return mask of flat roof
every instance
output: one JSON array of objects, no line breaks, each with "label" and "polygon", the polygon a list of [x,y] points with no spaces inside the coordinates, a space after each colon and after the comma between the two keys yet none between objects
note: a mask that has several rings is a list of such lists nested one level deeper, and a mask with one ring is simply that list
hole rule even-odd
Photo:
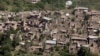
[{"label": "flat roof", "polygon": [[46,40],[46,42],[44,43],[49,44],[54,44],[55,46],[56,42],[55,40]]},{"label": "flat roof", "polygon": [[71,37],[72,40],[87,40],[87,38],[81,37]]},{"label": "flat roof", "polygon": [[88,44],[84,44],[81,46],[88,47],[90,46]]},{"label": "flat roof", "polygon": [[88,8],[86,7],[77,7],[73,8],[76,10],[79,9],[88,10]]},{"label": "flat roof", "polygon": [[51,34],[57,33],[58,31],[59,30],[55,29],[51,31]]},{"label": "flat roof", "polygon": [[97,39],[99,37],[97,36],[89,35],[88,38],[93,39]]},{"label": "flat roof", "polygon": [[48,17],[43,17],[44,20],[48,20],[48,21],[53,19]]}]

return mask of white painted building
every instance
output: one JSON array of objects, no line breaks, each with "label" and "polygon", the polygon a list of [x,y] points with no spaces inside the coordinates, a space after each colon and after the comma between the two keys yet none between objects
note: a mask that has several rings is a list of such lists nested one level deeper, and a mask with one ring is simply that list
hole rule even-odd
[{"label": "white painted building", "polygon": [[56,45],[56,40],[46,40],[45,43],[47,44]]},{"label": "white painted building", "polygon": [[90,35],[87,37],[90,39],[98,39],[98,36],[94,36]]},{"label": "white painted building", "polygon": [[43,19],[49,21],[53,19],[48,17],[43,17]]}]

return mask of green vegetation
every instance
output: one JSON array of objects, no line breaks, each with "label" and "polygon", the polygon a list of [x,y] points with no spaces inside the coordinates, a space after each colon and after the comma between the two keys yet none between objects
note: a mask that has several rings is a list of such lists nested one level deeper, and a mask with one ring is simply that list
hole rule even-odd
[{"label": "green vegetation", "polygon": [[[27,0],[15,0],[17,1],[13,0],[0,0],[0,10],[7,11],[17,11],[15,12],[20,11],[31,10],[36,9],[40,10],[44,10],[47,9],[45,10],[49,9],[51,10],[58,9],[63,9],[65,5],[65,1],[67,0],[42,0],[38,3],[34,4],[31,3],[26,1]],[[55,4],[55,2],[56,2],[56,3]]]},{"label": "green vegetation", "polygon": [[98,55],[93,53],[89,51],[89,48],[83,47],[81,47],[80,50],[79,50],[77,55],[80,56],[98,56]]},{"label": "green vegetation", "polygon": [[[28,2],[25,0],[15,0],[17,1],[13,0],[0,0],[0,10],[7,11],[12,11],[16,12],[21,11],[33,10],[37,9],[38,10],[60,10],[65,8],[65,2],[68,0],[42,0],[39,2],[35,4],[30,3],[32,2]],[[98,0],[72,0],[73,2],[73,4],[74,5],[70,6],[70,8],[74,8],[76,6],[83,6],[88,7],[92,9],[95,9],[100,10],[99,5],[100,5],[100,1]]]},{"label": "green vegetation", "polygon": [[73,3],[72,7],[79,6],[90,7],[88,8],[93,9],[100,10],[100,6],[99,8],[100,4],[100,0],[73,0],[74,5]]},{"label": "green vegetation", "polygon": [[9,34],[5,34],[7,33],[3,34],[0,34],[0,47],[1,45],[0,50],[0,56],[11,56],[11,50],[13,49],[12,44],[12,42],[9,37]]},{"label": "green vegetation", "polygon": [[100,36],[97,41],[98,45],[99,47],[100,45]]},{"label": "green vegetation", "polygon": [[[11,28],[4,33],[0,34],[0,56],[12,56],[12,52],[16,49],[15,48],[19,43],[17,35],[18,30],[13,30],[15,29]],[[10,38],[10,34],[16,34],[15,38],[17,38],[12,41]]]},{"label": "green vegetation", "polygon": [[76,54],[70,53],[69,52],[67,45],[66,47],[63,47],[65,48],[60,51],[59,52],[60,56],[76,56]]},{"label": "green vegetation", "polygon": [[40,0],[42,1],[36,4],[36,5],[40,7],[41,4],[41,8],[45,9],[46,10],[55,10],[64,9],[65,8],[65,4],[66,0]]},{"label": "green vegetation", "polygon": [[27,8],[27,2],[24,0],[15,0],[17,1],[13,0],[0,0],[0,10],[4,10],[5,12],[5,10],[10,11],[20,11],[28,9]]},{"label": "green vegetation", "polygon": [[[65,7],[65,2],[68,0],[42,0],[39,2],[35,4],[30,3],[32,2],[27,2],[27,0],[15,0],[17,1],[13,0],[0,0],[0,10],[7,11],[15,11],[16,12],[21,11],[32,10],[36,9],[41,10],[58,10],[66,8]],[[100,6],[99,8],[100,4],[100,1],[98,0],[71,0],[73,1],[73,5],[69,8],[72,8],[78,5],[79,6],[84,6],[88,7],[92,9],[96,9],[100,10]]]}]

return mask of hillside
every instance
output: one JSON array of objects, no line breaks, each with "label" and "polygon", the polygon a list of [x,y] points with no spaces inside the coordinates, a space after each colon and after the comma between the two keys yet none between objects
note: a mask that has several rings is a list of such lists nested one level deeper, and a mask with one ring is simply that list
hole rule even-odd
[{"label": "hillside", "polygon": [[74,4],[73,6],[77,6],[76,5],[81,6],[90,7],[88,8],[93,9],[100,10],[100,6],[99,8],[100,4],[100,0],[73,0]]},{"label": "hillside", "polygon": [[[41,10],[46,9],[51,9],[49,10],[56,9],[63,9],[65,4],[65,1],[67,0],[40,0],[42,1],[35,4],[31,4],[33,3],[28,2],[25,0],[15,0],[17,1],[13,0],[0,0],[0,10],[1,10],[5,11],[3,10],[11,11],[21,11],[30,10],[37,9],[39,10],[43,9]],[[56,3],[55,4],[55,2],[56,2]]]},{"label": "hillside", "polygon": [[[9,11],[23,11],[36,9],[41,10],[60,10],[65,8],[65,2],[68,0],[42,0],[39,2],[35,4],[33,4],[29,2],[28,2],[25,0],[15,0],[17,1],[13,0],[0,0],[0,10],[6,11],[4,10]],[[72,8],[76,6],[76,5],[80,6],[84,6],[88,7],[92,9],[95,9],[100,10],[100,6],[99,8],[100,4],[100,1],[98,0],[71,0],[73,1],[73,5],[70,7]]]}]

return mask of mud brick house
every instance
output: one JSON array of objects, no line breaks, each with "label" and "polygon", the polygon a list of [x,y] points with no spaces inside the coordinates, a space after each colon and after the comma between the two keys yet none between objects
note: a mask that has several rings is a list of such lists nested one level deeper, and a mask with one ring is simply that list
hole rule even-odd
[{"label": "mud brick house", "polygon": [[99,53],[98,47],[99,49],[97,42],[96,42],[99,37],[98,36],[94,36],[90,35],[88,37],[90,47],[89,47],[92,52],[94,52]]},{"label": "mud brick house", "polygon": [[[88,24],[88,28],[89,34],[94,35],[99,35],[99,31],[100,25],[99,20],[100,22],[100,15],[99,11],[91,10],[93,11],[87,12],[88,17],[89,15]],[[93,34],[94,33],[96,34]]]},{"label": "mud brick house", "polygon": [[83,35],[73,34],[71,37],[71,43],[69,47],[70,52],[73,52],[74,53],[80,49],[80,47],[84,46],[85,47],[89,47],[88,42],[87,36]]},{"label": "mud brick house", "polygon": [[73,13],[76,17],[83,17],[86,12],[88,12],[88,8],[86,7],[75,7]]}]

